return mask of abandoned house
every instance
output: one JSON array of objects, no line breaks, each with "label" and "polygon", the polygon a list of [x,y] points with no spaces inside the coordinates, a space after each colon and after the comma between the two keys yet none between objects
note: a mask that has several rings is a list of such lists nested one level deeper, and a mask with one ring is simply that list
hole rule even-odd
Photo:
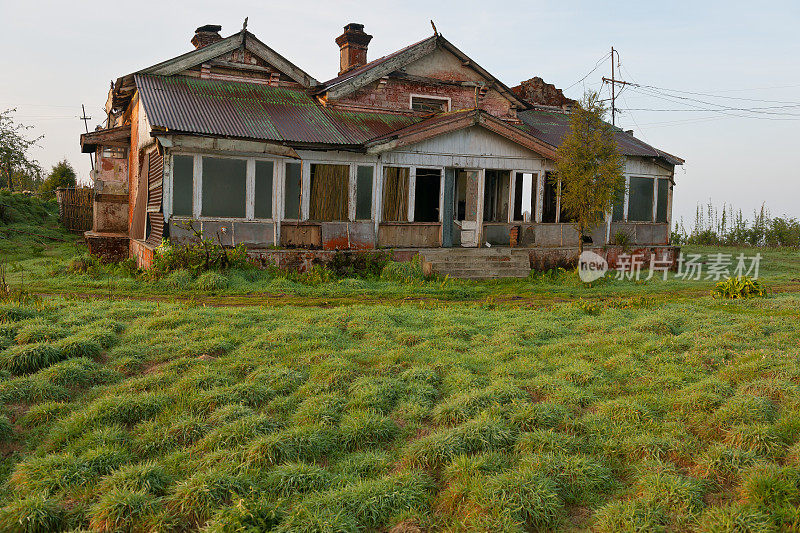
[{"label": "abandoned house", "polygon": [[[574,255],[579,236],[560,209],[558,184],[550,182],[556,150],[569,128],[570,99],[537,76],[511,89],[438,33],[379,59],[367,61],[371,38],[360,24],[350,23],[335,41],[340,50],[339,76],[321,83],[245,29],[223,39],[218,25],[200,26],[191,40],[194,50],[115,80],[108,94],[106,126],[81,136],[82,151],[96,156],[94,228],[86,234],[91,252],[109,257],[133,257],[146,268],[164,237],[178,241],[192,237],[192,228],[226,245],[245,244],[253,256],[286,264],[299,256],[321,258],[332,250],[392,249],[399,258],[420,254],[443,269],[447,258],[486,258],[509,268],[481,270],[488,275],[525,275],[533,265]],[[605,250],[623,232],[629,245],[666,258],[676,251],[669,244],[674,168],[684,162],[618,129],[615,137],[626,160],[626,190],[604,224],[593,230],[588,246]]]}]

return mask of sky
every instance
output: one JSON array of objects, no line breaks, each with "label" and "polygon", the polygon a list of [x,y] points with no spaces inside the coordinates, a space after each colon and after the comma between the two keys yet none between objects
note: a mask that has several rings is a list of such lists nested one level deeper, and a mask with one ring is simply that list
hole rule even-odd
[{"label": "sky", "polygon": [[580,98],[585,90],[609,92],[600,79],[611,75],[610,47],[619,51],[617,78],[651,87],[627,87],[617,99],[617,124],[650,144],[687,160],[675,175],[673,220],[692,224],[697,204],[731,205],[749,216],[764,203],[774,216],[800,216],[800,167],[795,162],[800,139],[800,2],[645,2],[445,1],[242,1],[86,1],[56,2],[0,0],[0,45],[6,52],[0,56],[0,109],[16,108],[17,121],[33,126],[44,138],[32,153],[46,170],[64,157],[72,163],[83,181],[89,180],[90,156],[80,153],[81,103],[92,118],[89,129],[103,121],[109,81],[193,49],[189,42],[196,26],[221,23],[223,37],[239,31],[246,16],[249,30],[321,82],[337,75],[339,52],[334,40],[348,22],[360,22],[373,37],[367,59],[373,59],[431,35],[431,19],[441,34],[509,86],[537,75],[563,89],[568,97]]}]

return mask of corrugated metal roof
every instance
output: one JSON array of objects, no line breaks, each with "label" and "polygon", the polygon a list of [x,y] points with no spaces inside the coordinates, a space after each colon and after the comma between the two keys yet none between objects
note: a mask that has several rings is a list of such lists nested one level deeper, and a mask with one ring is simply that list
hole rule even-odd
[{"label": "corrugated metal roof", "polygon": [[295,143],[339,145],[360,145],[371,139],[420,121],[418,117],[378,113],[350,112],[325,108],[303,91],[257,84],[192,78],[175,76],[167,77],[136,74],[136,82],[150,125],[178,132]]},{"label": "corrugated metal roof", "polygon": [[[519,126],[541,140],[556,147],[560,145],[570,129],[570,116],[563,113],[535,109],[518,112],[518,118],[524,123]],[[622,155],[662,158],[674,165],[682,164],[683,160],[659,150],[623,131],[617,130],[614,135]]]}]

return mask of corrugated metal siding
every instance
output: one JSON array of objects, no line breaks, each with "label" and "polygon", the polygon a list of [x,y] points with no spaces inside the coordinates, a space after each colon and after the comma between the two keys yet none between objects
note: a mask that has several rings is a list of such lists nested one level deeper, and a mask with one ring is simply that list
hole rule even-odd
[{"label": "corrugated metal siding", "polygon": [[262,140],[339,145],[359,145],[368,140],[419,121],[417,117],[376,113],[346,112],[324,108],[303,91],[254,84],[190,78],[136,75],[136,82],[149,120],[152,126],[180,132]]}]

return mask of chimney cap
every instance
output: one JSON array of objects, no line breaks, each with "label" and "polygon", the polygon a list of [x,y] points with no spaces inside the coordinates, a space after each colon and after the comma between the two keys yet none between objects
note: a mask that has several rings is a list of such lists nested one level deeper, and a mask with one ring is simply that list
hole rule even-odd
[{"label": "chimney cap", "polygon": [[197,28],[194,33],[208,32],[211,33],[217,33],[222,30],[222,26],[220,25],[207,24]]}]

